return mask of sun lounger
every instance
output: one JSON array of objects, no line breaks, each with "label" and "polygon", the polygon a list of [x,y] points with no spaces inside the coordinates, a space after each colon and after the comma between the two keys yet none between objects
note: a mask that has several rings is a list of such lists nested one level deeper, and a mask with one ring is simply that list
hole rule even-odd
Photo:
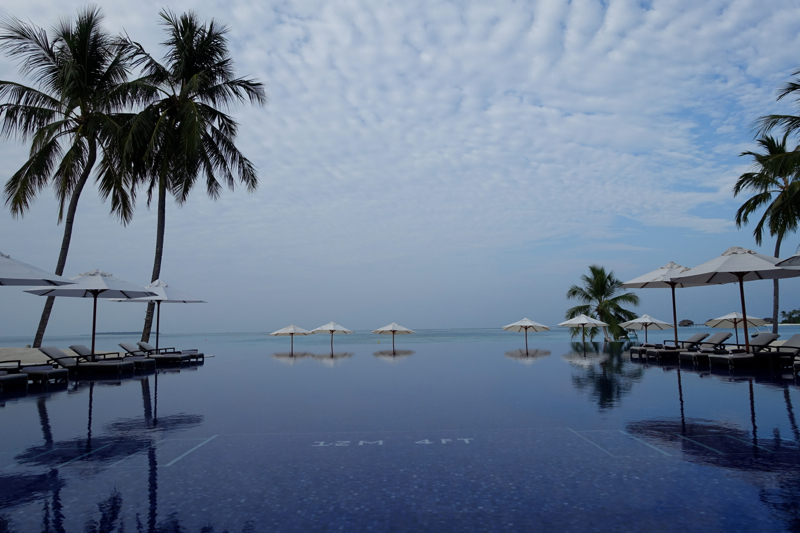
[{"label": "sun lounger", "polygon": [[66,369],[71,373],[82,374],[115,374],[117,375],[134,372],[135,366],[133,362],[121,360],[93,361],[85,361],[79,356],[69,356],[61,350],[55,347],[40,347],[39,350],[49,357],[49,361]]},{"label": "sun lounger", "polygon": [[771,363],[777,360],[780,367],[792,367],[797,357],[800,357],[800,334],[795,334],[786,341],[781,346],[768,346],[758,354],[769,358]]},{"label": "sun lounger", "polygon": [[717,332],[699,343],[694,349],[688,350],[682,350],[679,354],[680,361],[692,362],[695,365],[704,364],[708,362],[708,354],[720,349],[725,341],[733,335],[727,332]]},{"label": "sun lounger", "polygon": [[710,365],[725,365],[732,369],[737,365],[753,364],[756,360],[756,354],[764,349],[780,336],[778,334],[770,333],[760,333],[749,342],[750,351],[747,351],[745,345],[733,345],[729,348],[718,349],[713,353],[708,354],[708,360]]},{"label": "sun lounger", "polygon": [[26,379],[34,384],[46,387],[51,384],[68,383],[69,372],[61,368],[56,368],[51,364],[23,366],[20,360],[10,360],[0,363],[0,370],[6,371],[10,374],[22,374],[27,376]]},{"label": "sun lounger", "polygon": [[107,361],[125,361],[134,363],[135,369],[140,370],[151,370],[156,368],[156,361],[147,358],[143,355],[135,356],[131,355],[127,356],[122,356],[118,353],[106,354],[92,354],[91,350],[84,345],[71,345],[69,348],[79,355],[83,360],[104,362]]},{"label": "sun lounger", "polygon": [[26,390],[28,385],[28,377],[26,374],[18,373],[10,373],[5,370],[0,370],[0,394],[12,390]]},{"label": "sun lounger", "polygon": [[163,348],[157,349],[151,345],[145,342],[136,342],[140,349],[149,355],[163,355],[176,354],[189,355],[190,360],[198,361],[200,360],[204,360],[204,353],[199,352],[197,349],[185,349],[178,351],[173,348]]},{"label": "sun lounger", "polygon": [[692,350],[702,341],[708,336],[708,333],[696,333],[684,340],[679,340],[677,347],[674,340],[665,340],[663,345],[653,347],[649,347],[639,352],[639,357],[654,357],[657,359],[675,357],[683,350]]},{"label": "sun lounger", "polygon": [[148,353],[142,349],[130,343],[119,343],[119,346],[123,348],[130,356],[141,356],[155,361],[157,366],[173,365],[177,365],[190,362],[190,354],[174,353],[164,354],[152,353]]}]

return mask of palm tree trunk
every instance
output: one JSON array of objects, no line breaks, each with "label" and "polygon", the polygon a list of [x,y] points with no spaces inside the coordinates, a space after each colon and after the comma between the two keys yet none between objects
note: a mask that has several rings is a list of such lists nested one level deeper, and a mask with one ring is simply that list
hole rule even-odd
[{"label": "palm tree trunk", "polygon": [[[159,180],[158,201],[157,230],[157,235],[154,264],[151,282],[159,280],[162,260],[165,230],[166,192],[166,179],[162,178]],[[147,308],[142,336],[142,342],[149,342],[152,325],[155,306],[155,302],[149,302]]]},{"label": "palm tree trunk", "polygon": [[[775,279],[773,282],[773,313],[772,315],[773,319],[772,330],[774,334],[778,334],[779,298],[779,280]],[[775,252],[774,256],[779,258],[781,242],[783,235],[779,233],[776,240]]]},{"label": "palm tree trunk", "polygon": [[[61,276],[64,270],[66,262],[70,244],[76,210],[81,193],[87,181],[96,160],[97,151],[94,139],[88,139],[89,151],[86,165],[72,193],[68,207],[64,225],[64,234],[57,264],[55,274]],[[47,298],[33,344],[34,349],[40,347],[42,343],[46,328],[48,324],[55,298],[51,296]]]}]

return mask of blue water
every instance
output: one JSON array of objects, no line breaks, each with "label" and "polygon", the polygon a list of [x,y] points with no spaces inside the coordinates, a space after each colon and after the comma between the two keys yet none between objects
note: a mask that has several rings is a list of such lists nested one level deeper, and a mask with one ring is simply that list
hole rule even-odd
[{"label": "blue water", "polygon": [[[627,530],[779,531],[800,528],[800,436],[794,410],[800,403],[800,390],[792,373],[746,370],[732,374],[629,361],[625,345],[590,344],[585,352],[563,329],[529,335],[526,356],[523,335],[494,330],[447,330],[397,336],[396,355],[391,354],[391,338],[362,332],[335,336],[332,356],[329,335],[298,337],[289,355],[289,339],[260,334],[162,335],[160,345],[200,349],[213,356],[204,363],[116,380],[78,380],[63,388],[0,397],[0,531],[120,531],[273,531],[436,531]],[[111,349],[132,336],[100,335],[97,349]],[[86,336],[47,339],[52,345],[88,344]],[[0,345],[20,345],[30,340],[0,338]],[[667,331],[651,333],[651,341],[672,338]],[[800,331],[782,327],[782,339]],[[700,329],[687,327],[681,338]]]}]

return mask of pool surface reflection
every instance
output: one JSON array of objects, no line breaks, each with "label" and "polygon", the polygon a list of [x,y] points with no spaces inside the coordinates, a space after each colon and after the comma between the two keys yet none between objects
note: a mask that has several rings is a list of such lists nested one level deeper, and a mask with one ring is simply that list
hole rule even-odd
[{"label": "pool surface reflection", "polygon": [[394,353],[367,336],[338,340],[332,355],[323,343],[295,343],[296,352],[261,336],[219,336],[203,341],[204,352],[217,354],[204,363],[116,380],[71,381],[68,387],[0,397],[0,532],[55,531],[219,531],[528,531],[533,530],[788,531],[800,529],[800,434],[794,412],[799,390],[792,374],[763,370],[731,374],[629,361],[624,344],[583,346],[557,338],[531,339],[528,354],[513,337],[468,338],[451,332],[434,339],[404,340]]}]

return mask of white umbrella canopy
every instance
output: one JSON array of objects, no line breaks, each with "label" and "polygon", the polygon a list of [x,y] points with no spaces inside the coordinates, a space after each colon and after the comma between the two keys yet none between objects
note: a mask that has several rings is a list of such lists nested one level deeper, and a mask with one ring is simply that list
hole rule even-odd
[{"label": "white umbrella canopy", "polygon": [[796,254],[788,258],[780,261],[776,263],[776,266],[783,268],[800,268],[800,254]]},{"label": "white umbrella canopy", "polygon": [[7,255],[0,252],[0,286],[57,286],[74,284],[71,280],[45,271],[26,263],[14,259]]},{"label": "white umbrella canopy", "polygon": [[392,323],[388,325],[377,329],[371,333],[380,334],[392,334],[392,349],[394,352],[395,346],[395,334],[411,334],[415,332],[396,323]]},{"label": "white umbrella canopy", "polygon": [[756,317],[748,316],[746,321],[744,319],[743,315],[737,312],[733,312],[723,316],[707,321],[704,325],[715,328],[735,329],[736,341],[738,345],[738,328],[744,328],[744,323],[747,322],[747,325],[756,327],[763,326],[768,323],[764,320]]},{"label": "white umbrella canopy", "polygon": [[528,345],[527,334],[529,330],[535,332],[550,331],[549,327],[526,318],[503,327],[503,330],[515,332],[524,332],[525,336],[526,352],[528,349]]},{"label": "white umbrella canopy", "polygon": [[663,321],[654,318],[646,314],[638,318],[620,324],[620,326],[627,329],[640,330],[645,330],[645,342],[647,342],[647,334],[649,329],[662,330],[673,328],[673,325]]},{"label": "white umbrella canopy", "polygon": [[151,296],[130,299],[108,298],[112,301],[121,302],[148,303],[155,302],[157,307],[156,334],[156,349],[159,349],[160,325],[160,305],[163,303],[208,303],[195,298],[187,294],[172,287],[162,280],[158,279],[144,287],[155,294]]},{"label": "white umbrella canopy", "polygon": [[[740,296],[742,307],[742,314],[746,316],[746,309],[743,285],[745,281],[764,279],[780,279],[800,276],[800,270],[783,268],[776,265],[781,259],[757,253],[751,250],[739,247],[731,247],[721,255],[672,278],[673,281],[694,285],[724,284],[738,282],[740,286]],[[749,353],[749,337],[747,333],[747,322],[744,322],[744,328],[746,349]]]},{"label": "white umbrella canopy", "polygon": [[672,281],[672,278],[690,269],[673,262],[670,262],[660,268],[640,276],[622,284],[621,287],[638,289],[639,288],[671,288],[675,346],[678,346],[678,325],[676,307],[675,288],[681,288],[690,286],[679,281]]},{"label": "white umbrella canopy", "polygon": [[557,325],[561,327],[581,327],[582,331],[582,339],[585,348],[585,327],[587,326],[591,327],[600,326],[608,326],[609,324],[595,319],[586,315],[582,314]]},{"label": "white umbrella canopy", "polygon": [[312,332],[296,326],[294,325],[290,325],[274,332],[270,333],[270,336],[291,336],[291,348],[290,353],[293,352],[293,339],[294,335],[308,335],[312,334]]},{"label": "white umbrella canopy", "polygon": [[109,273],[96,269],[84,273],[70,279],[74,284],[37,289],[30,289],[25,292],[42,296],[93,298],[92,349],[92,355],[95,351],[97,300],[98,296],[102,294],[104,297],[129,299],[156,295],[153,291],[134,285],[115,277]]},{"label": "white umbrella canopy", "polygon": [[320,333],[330,333],[331,337],[331,350],[333,354],[333,334],[352,334],[353,332],[334,322],[329,322],[329,323],[314,329],[310,332],[315,334]]}]

